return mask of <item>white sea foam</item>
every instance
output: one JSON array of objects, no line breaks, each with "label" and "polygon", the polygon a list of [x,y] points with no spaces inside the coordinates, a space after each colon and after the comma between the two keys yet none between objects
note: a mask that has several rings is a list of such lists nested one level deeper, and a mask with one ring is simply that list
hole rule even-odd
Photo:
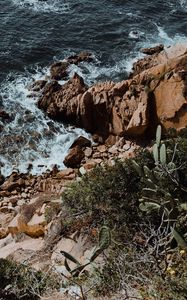
[{"label": "white sea foam", "polygon": [[179,0],[181,6],[186,12],[187,10],[187,0]]},{"label": "white sea foam", "polygon": [[38,12],[53,12],[55,13],[68,12],[70,8],[70,3],[64,0],[42,0],[44,1],[38,0],[12,0],[13,4],[21,8],[33,9],[31,10]]},{"label": "white sea foam", "polygon": [[11,114],[13,118],[12,121],[6,124],[1,134],[0,162],[2,166],[1,171],[6,177],[11,173],[14,168],[24,173],[27,172],[28,165],[32,163],[33,167],[31,172],[34,174],[40,174],[56,164],[60,169],[64,169],[63,161],[72,143],[78,136],[82,135],[89,138],[89,135],[82,129],[70,127],[65,127],[63,124],[55,122],[46,117],[41,110],[38,109],[36,103],[36,97],[28,97],[29,93],[27,87],[35,80],[43,77],[47,70],[38,70],[34,74],[16,75],[12,82],[11,75],[1,87],[1,93],[5,110]]}]

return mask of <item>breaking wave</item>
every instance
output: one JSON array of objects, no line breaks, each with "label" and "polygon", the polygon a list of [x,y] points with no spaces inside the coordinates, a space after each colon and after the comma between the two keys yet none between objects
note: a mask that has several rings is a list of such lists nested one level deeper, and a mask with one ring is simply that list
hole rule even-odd
[{"label": "breaking wave", "polygon": [[7,176],[15,169],[23,173],[27,172],[28,166],[32,164],[32,174],[40,174],[48,169],[50,170],[56,164],[60,169],[64,168],[63,161],[71,144],[78,136],[82,135],[89,138],[89,135],[81,129],[70,126],[64,126],[63,124],[52,121],[42,113],[42,111],[38,109],[36,104],[37,100],[37,95],[35,96],[31,94],[28,89],[29,85],[35,80],[43,78],[47,70],[43,70],[35,69],[32,74],[27,72],[23,75],[11,75],[6,79],[1,86],[1,93],[3,108],[10,114],[11,119],[4,124],[0,124],[3,125],[3,129],[1,133],[1,147],[0,151],[1,173]]},{"label": "breaking wave", "polygon": [[64,0],[63,1],[61,0],[12,0],[13,4],[21,8],[24,8],[31,9],[37,12],[52,12],[56,13],[67,12],[69,11],[70,7],[69,3]]}]

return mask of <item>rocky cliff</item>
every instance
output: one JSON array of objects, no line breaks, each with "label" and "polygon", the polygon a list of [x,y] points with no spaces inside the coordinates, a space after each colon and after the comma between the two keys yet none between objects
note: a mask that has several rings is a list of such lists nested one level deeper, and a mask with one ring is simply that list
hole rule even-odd
[{"label": "rocky cliff", "polygon": [[[157,47],[149,49],[144,49],[144,52],[150,54],[134,64],[133,70],[128,79],[117,83],[113,82],[102,82],[89,87],[85,85],[83,80],[80,76],[76,74],[64,85],[60,85],[55,79],[46,84],[42,91],[42,95],[38,102],[38,106],[50,117],[65,122],[69,122],[103,138],[105,141],[110,135],[125,136],[139,136],[152,134],[159,123],[166,129],[173,127],[177,129],[181,129],[187,125],[187,45],[176,45],[176,46],[163,49],[163,47]],[[62,68],[56,68],[54,77],[54,65],[51,68],[51,79],[57,78],[61,79]]]}]

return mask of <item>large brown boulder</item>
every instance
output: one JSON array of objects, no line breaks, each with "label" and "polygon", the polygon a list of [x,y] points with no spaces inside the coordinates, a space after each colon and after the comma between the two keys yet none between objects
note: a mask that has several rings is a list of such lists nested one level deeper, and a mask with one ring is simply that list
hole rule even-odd
[{"label": "large brown boulder", "polygon": [[69,168],[75,168],[79,167],[80,164],[85,155],[83,150],[78,146],[73,147],[75,148],[70,149],[69,153],[66,157],[64,161],[64,165]]}]

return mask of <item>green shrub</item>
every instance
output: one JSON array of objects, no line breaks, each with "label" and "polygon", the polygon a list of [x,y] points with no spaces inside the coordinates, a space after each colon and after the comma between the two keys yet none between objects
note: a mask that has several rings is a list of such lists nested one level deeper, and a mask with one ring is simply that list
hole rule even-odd
[{"label": "green shrub", "polygon": [[54,281],[51,277],[22,264],[17,263],[6,259],[0,259],[0,294],[6,299],[17,299],[34,300],[39,299],[40,295],[48,288],[58,288],[58,283]]},{"label": "green shrub", "polygon": [[[140,180],[132,166],[132,162],[130,160],[123,163],[119,161],[116,162],[115,166],[111,167],[107,166],[103,167],[96,167],[93,171],[88,174],[85,174],[80,181],[74,183],[68,187],[62,196],[63,204],[69,209],[71,209],[71,213],[89,215],[92,220],[92,224],[94,227],[106,225],[111,229],[117,228],[118,234],[125,235],[125,228],[123,233],[122,228],[129,224],[138,223],[140,219],[138,205],[138,192],[140,191],[141,185]],[[133,228],[131,228],[130,236],[133,233]],[[119,233],[119,227],[121,230]]]},{"label": "green shrub", "polygon": [[[92,172],[83,176],[80,181],[75,182],[68,187],[62,196],[63,204],[69,212],[75,216],[90,217],[91,221],[88,226],[99,227],[106,225],[111,229],[113,243],[107,253],[105,265],[96,271],[96,288],[101,293],[126,288],[137,288],[146,300],[167,299],[186,299],[186,284],[187,270],[180,266],[187,264],[180,257],[176,258],[176,254],[180,248],[186,245],[187,238],[187,135],[185,131],[178,136],[174,132],[163,141],[157,136],[157,145],[156,154],[146,150],[142,150],[136,153],[135,164],[131,158],[123,162],[119,161],[112,167],[107,166],[95,168]],[[169,263],[175,264],[175,258],[178,266],[175,277],[171,277],[166,271]],[[139,199],[155,205],[145,210],[139,210]]]}]

